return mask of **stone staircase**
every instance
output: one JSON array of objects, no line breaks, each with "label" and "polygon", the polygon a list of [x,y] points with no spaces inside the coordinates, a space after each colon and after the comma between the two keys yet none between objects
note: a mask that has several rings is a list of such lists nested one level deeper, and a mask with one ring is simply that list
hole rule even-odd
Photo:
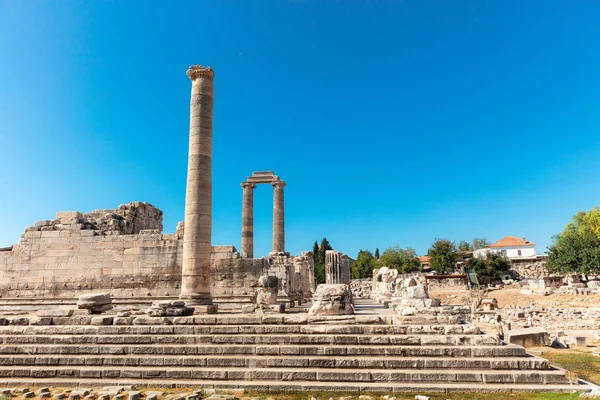
[{"label": "stone staircase", "polygon": [[[84,325],[0,326],[0,386],[100,386],[110,384],[162,387],[169,386],[214,388],[219,389],[335,391],[345,392],[396,391],[581,391],[587,387],[570,381],[564,371],[551,368],[547,360],[527,355],[523,347],[503,344],[494,336],[481,334],[474,325],[461,324],[456,316],[431,315],[399,317],[364,316],[330,317],[309,317],[305,314],[285,315],[229,315],[178,317],[158,320],[172,325],[150,325],[100,326]],[[53,322],[68,322],[64,318]]]}]

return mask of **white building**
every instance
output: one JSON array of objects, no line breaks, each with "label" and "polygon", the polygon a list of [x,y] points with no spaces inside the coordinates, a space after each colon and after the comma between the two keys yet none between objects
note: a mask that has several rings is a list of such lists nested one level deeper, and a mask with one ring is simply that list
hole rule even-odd
[{"label": "white building", "polygon": [[491,252],[503,254],[505,256],[510,260],[526,259],[529,258],[536,257],[535,248],[535,244],[528,241],[524,238],[521,239],[513,236],[507,236],[491,245],[487,248],[480,249],[474,251],[473,256],[479,258],[484,258],[487,254]]}]

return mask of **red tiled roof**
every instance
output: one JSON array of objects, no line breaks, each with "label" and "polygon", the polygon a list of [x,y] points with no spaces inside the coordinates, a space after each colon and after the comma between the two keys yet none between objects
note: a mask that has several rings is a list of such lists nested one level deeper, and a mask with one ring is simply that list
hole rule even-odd
[{"label": "red tiled roof", "polygon": [[531,242],[527,241],[524,237],[523,239],[512,236],[507,236],[489,246],[492,247],[512,247],[531,246],[535,246],[535,244]]},{"label": "red tiled roof", "polygon": [[422,263],[426,262],[430,262],[431,257],[429,256],[421,256],[423,257],[419,257],[418,260]]}]

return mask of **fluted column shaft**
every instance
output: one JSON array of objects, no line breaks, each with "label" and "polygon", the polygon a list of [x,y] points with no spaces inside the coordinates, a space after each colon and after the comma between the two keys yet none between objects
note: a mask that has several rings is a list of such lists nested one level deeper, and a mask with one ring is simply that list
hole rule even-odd
[{"label": "fluted column shaft", "polygon": [[253,258],[254,242],[254,231],[253,208],[253,192],[256,187],[256,185],[244,181],[241,185],[243,189],[242,219],[242,257]]},{"label": "fluted column shaft", "polygon": [[190,109],[190,121],[188,167],[186,190],[185,219],[183,240],[182,281],[181,294],[180,298],[193,305],[212,305],[212,297],[210,292],[211,266],[212,200],[212,122],[214,91],[213,82],[214,73],[211,68],[205,68],[199,65],[189,67],[187,74],[192,82]]},{"label": "fluted column shaft", "polygon": [[285,252],[284,207],[284,186],[286,185],[284,181],[277,181],[272,183],[274,190],[273,217],[273,243],[272,252]]}]

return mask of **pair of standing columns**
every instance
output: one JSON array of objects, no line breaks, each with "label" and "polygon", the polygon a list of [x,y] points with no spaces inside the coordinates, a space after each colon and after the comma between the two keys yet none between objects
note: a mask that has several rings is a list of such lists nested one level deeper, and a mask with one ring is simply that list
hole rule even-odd
[{"label": "pair of standing columns", "polygon": [[[254,241],[253,192],[256,187],[255,183],[243,182],[241,185],[243,189],[242,222],[242,257],[250,258],[254,258]],[[285,237],[284,214],[284,193],[285,181],[275,181],[271,183],[274,188],[273,213],[273,234],[272,253],[285,252]]]}]

